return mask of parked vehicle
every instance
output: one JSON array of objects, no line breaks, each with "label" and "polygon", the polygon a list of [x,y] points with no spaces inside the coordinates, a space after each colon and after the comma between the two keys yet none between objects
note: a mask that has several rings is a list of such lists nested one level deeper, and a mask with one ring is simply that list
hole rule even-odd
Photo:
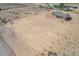
[{"label": "parked vehicle", "polygon": [[55,11],[57,12],[53,12],[52,15],[54,15],[58,18],[62,18],[66,20],[71,20],[73,18],[69,15],[71,14],[61,12],[59,11]]}]

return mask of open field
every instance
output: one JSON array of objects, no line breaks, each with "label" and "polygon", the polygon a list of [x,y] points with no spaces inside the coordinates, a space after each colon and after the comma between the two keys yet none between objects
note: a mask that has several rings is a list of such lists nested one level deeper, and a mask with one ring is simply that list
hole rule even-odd
[{"label": "open field", "polygon": [[[20,8],[11,9],[0,11],[0,17],[3,17],[1,16],[8,18],[12,20],[12,22],[9,22],[4,25],[1,25],[0,28],[0,55],[9,55],[26,56],[47,56],[51,54],[51,55],[60,56],[72,56],[79,55],[79,15],[78,13],[68,12],[72,17],[72,20],[70,21],[66,21],[60,18],[56,18],[56,17],[52,15],[52,12],[56,10],[54,10],[43,8],[38,8],[38,6],[34,7],[34,10],[32,9],[33,7],[29,7],[29,10],[28,7],[24,7]],[[17,18],[16,16],[17,14]]]}]

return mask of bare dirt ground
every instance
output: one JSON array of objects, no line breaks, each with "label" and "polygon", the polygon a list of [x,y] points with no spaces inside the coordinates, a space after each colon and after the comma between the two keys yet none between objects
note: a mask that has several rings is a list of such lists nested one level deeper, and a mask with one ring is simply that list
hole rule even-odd
[{"label": "bare dirt ground", "polygon": [[73,55],[73,56],[75,55],[79,55],[79,16],[78,16],[79,14],[74,13],[70,13],[72,17],[73,17],[71,21],[66,21],[62,19],[57,18],[54,16],[52,16],[52,12],[51,10],[49,11],[45,11],[44,9],[44,11],[37,13],[33,13],[35,12],[33,11],[30,12],[34,12],[30,14],[27,16],[26,14],[25,16],[13,21],[12,23],[8,23],[5,25],[0,27],[0,51],[3,51],[0,54],[1,55],[19,55],[23,56],[21,55],[31,56],[31,55],[36,56],[43,55],[41,56],[47,55],[45,56],[52,55],[56,55],[63,56],[61,55],[66,56],[64,55],[68,56]]}]

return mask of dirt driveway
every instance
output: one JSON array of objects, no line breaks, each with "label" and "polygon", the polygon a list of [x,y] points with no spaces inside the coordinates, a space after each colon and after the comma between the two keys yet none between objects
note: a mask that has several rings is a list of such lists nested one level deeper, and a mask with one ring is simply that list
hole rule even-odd
[{"label": "dirt driveway", "polygon": [[51,11],[47,11],[49,12],[42,13],[35,15],[30,16],[22,18],[19,20],[14,21],[14,23],[13,24],[9,23],[6,25],[4,26],[10,29],[7,29],[2,32],[2,35],[4,39],[3,39],[8,45],[16,55],[48,55],[50,51],[52,55],[79,55],[79,30],[78,31],[79,27],[79,18],[77,14],[72,13],[72,15],[73,19],[70,21],[64,21],[63,19],[59,19],[54,16],[51,15]]}]

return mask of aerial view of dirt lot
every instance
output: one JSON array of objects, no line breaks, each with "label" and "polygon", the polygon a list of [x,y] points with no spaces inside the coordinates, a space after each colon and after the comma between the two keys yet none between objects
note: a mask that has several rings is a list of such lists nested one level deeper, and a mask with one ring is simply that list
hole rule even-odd
[{"label": "aerial view of dirt lot", "polygon": [[77,3],[67,3],[69,4],[65,3],[37,3],[39,4],[35,3],[24,3],[26,4],[20,3],[0,3],[0,56],[79,56],[79,4]]}]

